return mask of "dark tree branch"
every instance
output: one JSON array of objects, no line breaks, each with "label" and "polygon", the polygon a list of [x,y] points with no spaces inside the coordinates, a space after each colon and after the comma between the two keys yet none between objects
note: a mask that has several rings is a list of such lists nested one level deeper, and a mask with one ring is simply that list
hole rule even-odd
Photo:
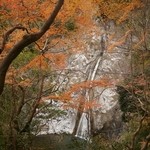
[{"label": "dark tree branch", "polygon": [[12,34],[15,30],[20,29],[24,31],[25,29],[27,32],[28,33],[29,33],[28,30],[24,27],[20,25],[18,25],[14,27],[6,32],[3,37],[2,45],[0,49],[0,55],[4,49],[10,35],[11,34]]},{"label": "dark tree branch", "polygon": [[17,116],[19,116],[19,114],[20,114],[22,109],[24,105],[25,95],[25,91],[23,87],[19,86],[20,89],[22,93],[22,97],[17,109]]},{"label": "dark tree branch", "polygon": [[140,149],[143,150],[147,150],[148,149],[148,145],[150,142],[150,134],[146,137],[145,142],[142,148]]},{"label": "dark tree branch", "polygon": [[139,126],[135,132],[134,132],[131,143],[130,150],[134,150],[136,139],[136,138],[140,131],[142,127],[144,119],[145,119],[146,115],[144,115],[141,119],[139,123]]},{"label": "dark tree branch", "polygon": [[31,123],[36,113],[36,110],[39,105],[39,104],[41,100],[43,90],[44,80],[44,78],[46,77],[42,76],[40,87],[39,92],[37,98],[37,100],[33,103],[31,112],[29,116],[28,120],[23,128],[20,132],[20,133],[25,132],[27,132],[29,129]]},{"label": "dark tree branch", "polygon": [[8,69],[12,62],[20,53],[23,49],[32,43],[40,39],[50,27],[52,24],[57,15],[61,8],[64,2],[64,0],[58,0],[58,2],[55,7],[53,11],[48,19],[43,26],[39,32],[32,34],[28,34],[26,35],[15,45],[14,46],[10,51],[8,54],[1,63],[0,66],[0,95],[2,94],[4,86],[6,74],[8,70]]}]

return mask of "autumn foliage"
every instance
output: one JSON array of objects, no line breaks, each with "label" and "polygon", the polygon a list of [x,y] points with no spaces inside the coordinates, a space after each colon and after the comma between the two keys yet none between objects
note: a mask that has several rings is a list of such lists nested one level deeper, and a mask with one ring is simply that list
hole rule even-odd
[{"label": "autumn foliage", "polygon": [[[116,20],[117,22],[121,22],[125,20],[133,9],[141,6],[140,1],[124,2],[110,1],[106,1],[100,0],[102,1],[90,0],[86,1],[74,0],[71,1],[67,0],[64,5],[53,24],[51,26],[50,30],[47,31],[43,37],[34,37],[35,40],[30,40],[25,46],[33,42],[35,47],[37,51],[39,51],[39,56],[30,62],[25,66],[21,69],[28,69],[33,67],[40,66],[43,70],[47,66],[47,62],[45,62],[46,58],[58,67],[64,67],[65,61],[67,55],[62,53],[55,55],[50,53],[42,55],[40,53],[48,51],[48,45],[54,46],[57,48],[62,49],[63,46],[65,50],[68,46],[69,52],[73,52],[75,47],[80,49],[84,49],[84,43],[82,42],[82,38],[81,34],[93,26],[92,18],[99,16],[106,16],[106,18]],[[19,39],[25,39],[27,33],[28,35],[37,33],[43,25],[43,23],[48,17],[52,13],[57,1],[52,2],[35,0],[33,1],[23,0],[17,1],[13,0],[7,1],[2,0],[0,4],[1,6],[0,10],[1,14],[0,18],[2,26],[0,31],[1,37],[1,51],[3,51],[0,58],[3,61],[11,52],[11,51]],[[77,26],[76,32],[69,33],[67,30],[65,25],[70,18],[73,18],[75,24],[76,21],[76,28]],[[23,50],[23,46],[20,51],[15,57]],[[51,57],[52,54],[54,56],[52,61]],[[36,42],[35,42],[37,38],[40,39]],[[112,49],[113,45],[109,47]],[[48,43],[45,41],[48,40]],[[120,44],[121,40],[118,44]]]},{"label": "autumn foliage", "polygon": [[[59,91],[60,83],[58,82],[53,82],[65,69],[67,71],[68,59],[72,54],[76,54],[79,52],[86,52],[87,41],[85,41],[85,34],[92,38],[93,34],[93,30],[98,34],[104,34],[97,27],[97,22],[100,21],[103,26],[107,26],[108,21],[113,21],[116,26],[126,24],[125,31],[120,39],[109,45],[108,44],[107,51],[111,53],[115,47],[119,46],[125,43],[127,38],[128,38],[135,34],[135,28],[131,27],[129,20],[134,10],[144,7],[144,4],[139,0],[124,1],[118,0],[0,0],[0,23],[1,21],[0,30],[0,94],[2,97],[7,97],[6,95],[10,93],[12,95],[7,99],[12,99],[11,109],[14,115],[10,120],[9,124],[13,124],[12,126],[20,127],[16,130],[15,128],[14,136],[28,130],[33,118],[36,116],[36,110],[47,100],[61,101],[65,109],[72,108],[82,112],[87,112],[94,108],[100,108],[101,106],[96,99],[90,96],[87,99],[86,92],[90,95],[95,88],[106,88],[115,86],[113,80],[108,78],[100,78],[95,80],[86,79],[81,82],[69,85],[63,90]],[[143,70],[142,73],[133,78],[134,74],[126,87],[129,88],[137,97],[142,94],[147,98],[149,93],[147,86],[148,84]],[[138,33],[139,39],[135,43],[133,42],[132,49],[140,53],[138,50],[142,44],[146,41],[148,35],[148,31],[142,30],[142,32]],[[20,120],[18,119],[24,112],[24,108],[29,110],[25,124],[18,126]],[[144,64],[150,62],[142,60],[147,57],[147,53],[139,58]],[[140,65],[136,68],[141,68],[145,65]],[[144,93],[143,92],[142,86],[146,89]],[[113,39],[114,35],[108,39]],[[31,95],[31,99],[27,96],[27,95]],[[138,86],[133,86],[133,84]],[[6,121],[6,126],[8,125]]]},{"label": "autumn foliage", "polygon": [[[84,43],[82,34],[90,34],[90,28],[95,26],[93,20],[97,17],[101,17],[105,24],[109,20],[113,20],[117,23],[120,23],[126,20],[131,11],[142,6],[141,2],[138,0],[130,2],[108,1],[98,0],[90,0],[86,1],[82,0],[66,0],[63,6],[63,1],[64,0],[54,1],[46,1],[32,0],[34,1],[22,0],[18,1],[14,0],[2,0],[0,4],[1,8],[1,14],[0,18],[2,26],[0,31],[1,37],[1,53],[0,57],[1,63],[1,70],[0,74],[1,78],[1,92],[3,91],[4,81],[8,84],[12,84],[24,86],[31,85],[32,83],[32,77],[26,78],[23,81],[19,79],[14,82],[14,77],[22,78],[21,76],[30,70],[38,70],[41,72],[45,70],[49,70],[53,71],[65,69],[69,55],[70,53],[75,53],[79,50],[84,50]],[[84,88],[99,86],[104,87],[110,85],[110,82],[102,79],[100,81],[87,81],[73,85],[70,90],[67,91],[59,96],[54,98],[59,100],[66,99],[70,99],[72,93]],[[24,48],[37,50],[36,56],[24,65],[18,68],[14,68],[11,64],[14,59],[22,52]],[[132,31],[130,29],[120,40],[114,43],[108,47],[108,51],[112,50],[116,47],[124,43],[127,37]],[[48,15],[50,17],[47,21]],[[7,75],[5,79],[5,77],[7,71]],[[17,75],[20,74],[20,77]],[[62,5],[62,9],[60,9]],[[32,46],[28,45],[32,44]],[[49,98],[52,96],[48,96]]]}]

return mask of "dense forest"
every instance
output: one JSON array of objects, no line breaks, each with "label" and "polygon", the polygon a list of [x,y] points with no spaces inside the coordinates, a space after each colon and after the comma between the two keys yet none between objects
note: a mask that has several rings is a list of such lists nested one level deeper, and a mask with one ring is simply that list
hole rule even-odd
[{"label": "dense forest", "polygon": [[[0,115],[0,150],[85,150],[146,150],[150,149],[150,0],[0,0]],[[58,132],[57,124],[61,125],[72,115],[73,120],[66,123],[68,124],[73,124],[71,129],[67,130],[66,124]]]}]

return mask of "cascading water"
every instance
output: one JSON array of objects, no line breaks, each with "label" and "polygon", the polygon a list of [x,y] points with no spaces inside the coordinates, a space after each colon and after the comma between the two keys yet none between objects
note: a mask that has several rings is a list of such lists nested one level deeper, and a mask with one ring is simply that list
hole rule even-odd
[{"label": "cascading water", "polygon": [[[92,122],[91,121],[91,117],[90,112],[85,113],[83,112],[80,119],[76,133],[76,136],[79,137],[86,139],[90,139],[89,138],[92,133],[91,132],[91,126]],[[95,62],[91,63],[91,65],[87,67],[94,68],[92,69],[87,70],[86,74],[88,75],[88,79],[87,80],[93,81],[95,78],[97,71],[100,66],[102,60],[103,54],[105,50],[106,44],[106,40],[104,40],[104,38],[105,34],[103,34],[101,38],[101,50],[99,50],[99,52],[96,57]],[[88,101],[90,101],[90,97],[89,90],[86,90],[86,94],[85,94],[87,102]]]},{"label": "cascading water", "polygon": [[[95,32],[93,35],[90,43],[87,44],[87,50],[71,56],[68,61],[68,66],[63,73],[63,70],[59,75],[59,80],[61,83],[61,89],[63,86],[70,85],[84,81],[90,80],[91,81],[105,77],[119,81],[124,77],[122,75],[127,73],[128,69],[128,56],[125,56],[124,49],[117,47],[118,46],[112,46],[118,39],[116,38],[111,39],[110,36],[117,33],[115,33],[115,27],[111,21],[107,27],[96,27],[101,29],[101,35],[97,35]],[[83,109],[83,113],[73,109],[70,109],[70,111],[66,111],[67,115],[60,117],[56,119],[52,119],[49,123],[48,133],[66,133],[73,134],[78,137],[86,139],[90,139],[90,136],[101,130],[106,122],[116,119],[118,121],[121,117],[120,111],[117,105],[118,96],[115,90],[115,86],[110,88],[99,87],[95,87],[92,89],[84,89],[83,93],[87,101],[92,101],[90,100],[95,99],[99,105],[99,107],[94,108],[87,111]],[[113,51],[107,51],[111,46],[113,47]],[[114,113],[118,114],[114,117],[113,115]],[[70,70],[67,72],[66,74],[66,70]],[[61,102],[59,106],[61,106]]]},{"label": "cascading water", "polygon": [[90,128],[89,117],[87,113],[82,113],[79,123],[75,136],[76,136],[80,138],[87,139],[89,139],[90,132]]}]

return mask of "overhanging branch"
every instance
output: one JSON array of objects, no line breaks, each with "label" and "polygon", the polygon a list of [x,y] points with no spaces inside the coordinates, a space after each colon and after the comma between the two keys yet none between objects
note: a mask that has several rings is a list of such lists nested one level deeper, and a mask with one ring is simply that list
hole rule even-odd
[{"label": "overhanging branch", "polygon": [[50,15],[50,16],[45,23],[39,32],[32,34],[28,34],[26,35],[19,41],[14,46],[10,51],[8,54],[1,63],[0,66],[0,95],[2,94],[4,86],[6,74],[10,65],[14,59],[18,56],[23,49],[32,43],[40,39],[50,27],[54,21],[64,2],[64,0],[58,0],[58,1],[53,11]]},{"label": "overhanging branch", "polygon": [[20,25],[18,25],[14,27],[9,30],[4,34],[1,48],[0,49],[0,55],[4,49],[10,35],[11,34],[15,31],[15,30],[20,29],[24,31],[25,29],[27,32],[28,33],[29,33],[28,30],[24,27]]}]

